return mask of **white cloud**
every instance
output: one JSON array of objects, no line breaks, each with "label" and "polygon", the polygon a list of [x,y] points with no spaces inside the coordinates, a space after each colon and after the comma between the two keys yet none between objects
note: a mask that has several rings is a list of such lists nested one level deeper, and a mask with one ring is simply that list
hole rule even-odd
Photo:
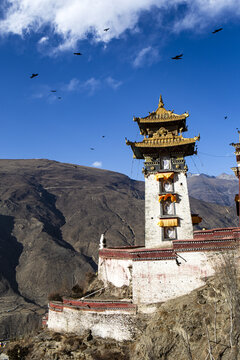
[{"label": "white cloud", "polygon": [[96,167],[101,168],[102,166],[102,162],[100,161],[96,161],[91,165],[94,167]]},{"label": "white cloud", "polygon": [[[12,33],[24,36],[25,33],[38,32],[45,26],[50,26],[53,33],[58,35],[63,39],[58,49],[68,49],[73,47],[78,40],[87,38],[88,34],[91,33],[95,41],[102,41],[106,43],[113,38],[117,38],[127,29],[136,30],[139,17],[143,11],[149,11],[155,6],[154,11],[160,11],[175,12],[178,5],[183,5],[185,10],[181,12],[181,16],[171,28],[179,31],[183,28],[192,28],[197,29],[196,24],[202,27],[213,22],[219,21],[220,17],[224,20],[228,15],[235,16],[240,16],[240,0],[130,0],[121,0],[116,1],[108,0],[29,0],[5,0],[5,11],[3,11],[3,18],[0,24],[0,32],[2,35]],[[102,30],[107,27],[111,28],[107,33]]]},{"label": "white cloud", "polygon": [[84,82],[80,82],[78,79],[74,78],[69,81],[69,83],[65,84],[61,87],[62,91],[70,92],[77,91],[84,92],[88,94],[88,95],[92,95],[98,90],[106,84],[106,85],[115,90],[121,86],[122,85],[122,81],[117,80],[109,76],[109,77],[100,80],[93,77],[88,79]]},{"label": "white cloud", "polygon": [[96,79],[93,77],[87,80],[83,83],[81,85],[81,89],[88,92],[89,95],[93,95],[98,88],[99,88],[101,83],[100,84],[100,80]]},{"label": "white cloud", "polygon": [[38,44],[42,44],[47,42],[49,39],[49,37],[45,36],[41,38],[38,42]]},{"label": "white cloud", "polygon": [[174,30],[178,32],[185,29],[193,29],[193,28],[197,31],[203,28],[207,25],[214,25],[221,19],[224,23],[229,16],[240,16],[240,2],[237,0],[196,0],[192,1],[188,0],[187,2],[188,6],[185,16],[184,16],[174,23]]},{"label": "white cloud", "polygon": [[33,93],[31,97],[35,99],[40,99],[44,97],[45,95],[42,93],[34,93],[34,95]]},{"label": "white cloud", "polygon": [[75,91],[79,89],[79,85],[80,83],[78,79],[74,78],[70,80],[70,82],[62,87],[62,90],[72,92],[70,91]]},{"label": "white cloud", "polygon": [[159,58],[158,50],[156,48],[149,46],[150,47],[143,48],[137,55],[133,62],[133,66],[136,67],[141,67],[145,65],[150,65],[158,60]]},{"label": "white cloud", "polygon": [[72,92],[75,91],[80,91],[88,93],[89,95],[93,95],[98,88],[99,88],[101,83],[100,80],[96,79],[93,77],[92,77],[83,82],[80,82],[78,79],[74,78],[69,81],[70,82],[62,86],[62,91]]},{"label": "white cloud", "polygon": [[106,81],[107,85],[115,90],[121,86],[122,85],[122,81],[119,81],[115,79],[110,76],[108,77],[107,77],[105,81]]}]

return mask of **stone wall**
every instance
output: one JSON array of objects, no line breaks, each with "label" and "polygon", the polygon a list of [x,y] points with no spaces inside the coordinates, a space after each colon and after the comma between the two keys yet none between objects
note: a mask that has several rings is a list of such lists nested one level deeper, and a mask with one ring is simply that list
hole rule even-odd
[{"label": "stone wall", "polygon": [[50,306],[48,317],[48,328],[53,331],[67,333],[74,333],[80,335],[84,335],[85,332],[91,330],[93,336],[99,336],[105,338],[112,338],[118,341],[128,340],[132,339],[135,333],[135,312],[122,309],[113,309],[102,311],[88,311],[80,309],[68,307],[63,305],[61,310],[55,310],[54,306]]},{"label": "stone wall", "polygon": [[130,259],[120,259],[104,258],[100,256],[99,257],[98,276],[99,280],[103,281],[106,286],[108,282],[111,282],[114,286],[119,287],[121,287],[125,285],[130,286],[132,276],[131,271],[132,273],[132,260]]},{"label": "stone wall", "polygon": [[178,195],[179,193],[179,199],[180,200],[175,203],[176,214],[179,218],[179,226],[175,229],[177,229],[177,238],[178,240],[185,239],[192,239],[193,237],[193,228],[191,215],[189,199],[187,183],[187,179],[186,175],[182,172],[174,174],[174,190]]},{"label": "stone wall", "polygon": [[133,287],[133,302],[137,304],[142,303],[154,303],[166,301],[188,293],[204,284],[204,278],[214,274],[214,270],[210,253],[198,252],[193,252],[185,253],[181,252],[181,255],[185,260],[178,258],[178,262],[182,263],[178,266],[176,261],[172,260],[152,261],[134,261],[133,268],[132,289]]},{"label": "stone wall", "polygon": [[[160,187],[160,183],[155,178],[155,174],[151,174],[145,177],[145,244],[146,248],[163,247],[170,247],[172,242],[170,241],[163,240],[163,228],[158,226],[160,211],[160,205],[158,198]],[[178,193],[178,199],[175,205],[176,215],[179,219],[179,226],[175,228],[177,232],[177,239],[189,239],[193,238],[193,228],[190,207],[188,192],[186,175],[182,172],[174,173],[174,193]]]},{"label": "stone wall", "polygon": [[160,208],[160,204],[158,200],[159,190],[159,182],[155,178],[155,174],[149,174],[145,179],[145,244],[146,248],[150,248],[164,246],[164,247],[168,244],[162,242],[163,232],[163,228],[159,227],[158,222],[159,222]]},{"label": "stone wall", "polygon": [[112,282],[116,287],[132,284],[133,303],[138,304],[147,304],[165,301],[188,293],[205,284],[204,279],[214,274],[214,264],[220,251],[230,251],[239,248],[240,240],[240,228],[228,228],[226,229],[215,229],[203,231],[196,231],[194,239],[174,240],[172,243],[172,248],[148,248],[104,249],[99,252],[99,260],[100,264],[108,264],[105,268],[106,272],[99,272],[104,275],[104,281],[106,285],[108,281]]}]

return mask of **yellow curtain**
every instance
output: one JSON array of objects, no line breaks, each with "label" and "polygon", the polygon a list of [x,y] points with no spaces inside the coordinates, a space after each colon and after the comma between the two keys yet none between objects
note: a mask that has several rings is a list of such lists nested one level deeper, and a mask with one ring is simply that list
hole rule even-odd
[{"label": "yellow curtain", "polygon": [[176,195],[174,195],[170,193],[169,194],[161,195],[159,195],[159,202],[161,202],[162,200],[166,201],[169,197],[171,201],[172,202],[176,202]]},{"label": "yellow curtain", "polygon": [[160,219],[160,221],[158,223],[159,226],[162,227],[171,227],[178,226],[178,219],[176,218],[170,218],[166,219]]},{"label": "yellow curtain", "polygon": [[196,215],[192,215],[192,224],[199,224],[202,220],[202,218],[200,216]]},{"label": "yellow curtain", "polygon": [[174,174],[174,172],[168,172],[166,173],[159,173],[155,175],[155,179],[158,181],[161,179],[167,180],[171,178],[173,178]]}]

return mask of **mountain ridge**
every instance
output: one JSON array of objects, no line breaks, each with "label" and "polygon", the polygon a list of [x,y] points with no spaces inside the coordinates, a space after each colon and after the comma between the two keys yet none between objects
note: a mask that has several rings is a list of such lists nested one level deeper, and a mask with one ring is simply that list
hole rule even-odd
[{"label": "mountain ridge", "polygon": [[[0,314],[0,338],[20,335],[24,328],[29,329],[37,325],[41,314],[46,310],[48,294],[57,291],[69,291],[76,284],[82,285],[86,272],[93,272],[97,270],[99,239],[101,234],[105,233],[107,246],[115,246],[144,245],[144,182],[133,180],[125,175],[111,171],[64,163],[43,159],[38,160],[34,159],[10,160],[0,160],[0,298],[4,312]],[[235,207],[210,203],[205,201],[194,199],[190,197],[192,211],[203,217],[203,221],[198,228],[238,226]]]}]

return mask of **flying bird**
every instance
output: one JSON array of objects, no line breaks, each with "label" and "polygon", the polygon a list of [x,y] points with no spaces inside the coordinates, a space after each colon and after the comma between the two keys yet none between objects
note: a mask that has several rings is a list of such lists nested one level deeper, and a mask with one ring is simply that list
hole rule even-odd
[{"label": "flying bird", "polygon": [[96,150],[94,148],[90,148],[90,150]]},{"label": "flying bird", "polygon": [[110,28],[105,28],[104,30],[105,32],[109,31]]},{"label": "flying bird", "polygon": [[75,52],[72,54],[80,56],[81,55],[83,54],[79,52]]},{"label": "flying bird", "polygon": [[63,98],[59,97],[58,97],[59,100]]},{"label": "flying bird", "polygon": [[51,90],[52,93],[55,93],[57,91],[55,90]]},{"label": "flying bird", "polygon": [[218,28],[220,29],[216,29],[211,33],[214,34],[224,29],[222,28]]},{"label": "flying bird", "polygon": [[181,60],[183,55],[184,54],[181,54],[177,55],[171,58],[171,59],[176,60]]},{"label": "flying bird", "polygon": [[30,77],[31,79],[38,76],[40,74],[35,73],[37,74],[33,73]]},{"label": "flying bird", "polygon": [[224,116],[224,119],[227,119],[227,116]]},{"label": "flying bird", "polygon": [[105,138],[104,134],[102,137],[103,138]]}]

